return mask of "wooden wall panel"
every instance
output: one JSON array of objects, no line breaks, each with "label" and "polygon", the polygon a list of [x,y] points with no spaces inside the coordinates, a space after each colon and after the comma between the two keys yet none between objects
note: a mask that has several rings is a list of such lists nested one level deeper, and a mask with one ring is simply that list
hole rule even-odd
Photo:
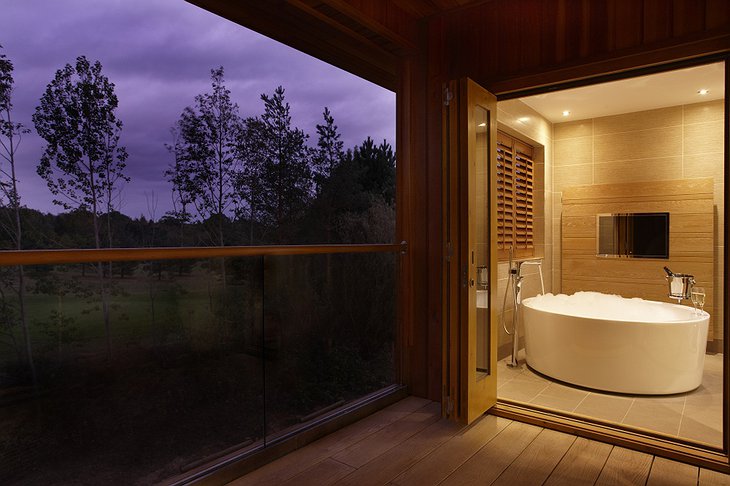
[{"label": "wooden wall panel", "polygon": [[730,48],[730,3],[713,0],[511,0],[486,2],[453,12],[441,14],[448,36],[454,39],[453,48],[448,49],[446,62],[450,78],[470,77],[493,92],[500,93],[602,74],[609,70],[622,70],[715,52],[727,52]]},{"label": "wooden wall panel", "polygon": [[[582,289],[667,302],[667,287],[662,267],[666,265],[675,272],[694,274],[698,285],[706,288],[706,310],[715,317],[715,307],[713,299],[714,279],[714,229],[713,222],[714,186],[712,178],[664,181],[610,184],[564,188],[562,203],[562,293],[573,293]],[[596,256],[596,215],[602,213],[659,212],[670,211],[670,254],[668,260],[652,259],[604,258]],[[708,339],[713,339],[712,318]]]}]

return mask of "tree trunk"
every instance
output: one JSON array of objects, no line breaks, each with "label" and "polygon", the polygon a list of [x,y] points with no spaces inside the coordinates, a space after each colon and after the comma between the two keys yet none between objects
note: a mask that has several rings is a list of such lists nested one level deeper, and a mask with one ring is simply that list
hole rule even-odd
[{"label": "tree trunk", "polygon": [[[98,262],[97,267],[97,275],[99,284],[102,303],[102,311],[106,338],[107,360],[111,362],[112,354],[112,347],[110,329],[110,319],[108,299],[105,280],[103,262]],[[94,193],[92,197],[93,226],[96,248],[101,249],[100,232],[97,209],[97,201]],[[92,171],[90,178],[91,187],[94,187],[94,180]]]},{"label": "tree trunk", "polygon": [[[37,375],[33,356],[30,332],[28,325],[25,304],[25,283],[24,270],[23,266],[18,266],[18,284],[19,314],[24,340],[26,356],[31,375],[32,382],[34,389],[37,389]],[[9,148],[9,159],[11,171],[12,194],[10,198],[13,208],[15,219],[15,228],[16,250],[22,250],[22,228],[20,210],[19,194],[17,190],[17,180],[15,166],[14,154],[15,146],[14,147],[13,127],[11,119],[10,111],[8,108],[7,115],[7,121],[9,128],[8,136]]]}]

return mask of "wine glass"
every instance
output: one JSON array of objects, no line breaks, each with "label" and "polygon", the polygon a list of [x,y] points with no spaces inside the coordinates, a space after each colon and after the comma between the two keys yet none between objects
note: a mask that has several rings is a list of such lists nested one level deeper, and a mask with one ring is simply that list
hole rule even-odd
[{"label": "wine glass", "polygon": [[705,289],[702,287],[698,287],[696,286],[692,288],[691,295],[691,300],[694,306],[695,310],[695,314],[698,315],[703,311],[703,307],[705,302]]}]

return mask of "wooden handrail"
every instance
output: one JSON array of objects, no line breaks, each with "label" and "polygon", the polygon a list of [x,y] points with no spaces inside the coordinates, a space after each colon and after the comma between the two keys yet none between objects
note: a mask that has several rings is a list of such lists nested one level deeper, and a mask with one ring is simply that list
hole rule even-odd
[{"label": "wooden handrail", "polygon": [[403,242],[396,244],[347,244],[323,245],[254,246],[208,247],[137,248],[122,248],[100,249],[16,250],[0,251],[0,266],[65,264],[78,263],[188,259],[197,259],[221,257],[245,257],[328,254],[407,252],[407,242]]}]

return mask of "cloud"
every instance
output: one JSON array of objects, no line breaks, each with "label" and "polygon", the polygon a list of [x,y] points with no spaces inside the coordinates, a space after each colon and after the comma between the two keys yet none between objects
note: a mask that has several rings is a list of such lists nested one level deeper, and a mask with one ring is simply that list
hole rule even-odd
[{"label": "cloud", "polygon": [[[155,193],[159,199],[159,215],[169,208],[169,188],[162,175],[171,159],[164,145],[171,140],[169,130],[185,107],[192,104],[196,95],[210,89],[210,68],[224,66],[227,85],[243,116],[258,115],[263,111],[262,93],[270,94],[279,84],[285,88],[294,124],[314,137],[325,105],[332,111],[346,147],[352,147],[369,136],[378,141],[385,139],[394,145],[395,129],[395,95],[391,92],[180,0],[24,0],[5,4],[0,23],[0,44],[15,66],[14,117],[32,128],[31,117],[46,86],[57,70],[80,55],[102,62],[104,72],[115,85],[120,104],[118,114],[124,125],[122,140],[130,155],[127,163],[132,182],[125,190],[125,212],[136,216],[147,211],[144,193]],[[56,212],[44,183],[34,172],[43,148],[43,141],[33,133],[25,138],[19,153],[21,193],[25,205]]]}]

